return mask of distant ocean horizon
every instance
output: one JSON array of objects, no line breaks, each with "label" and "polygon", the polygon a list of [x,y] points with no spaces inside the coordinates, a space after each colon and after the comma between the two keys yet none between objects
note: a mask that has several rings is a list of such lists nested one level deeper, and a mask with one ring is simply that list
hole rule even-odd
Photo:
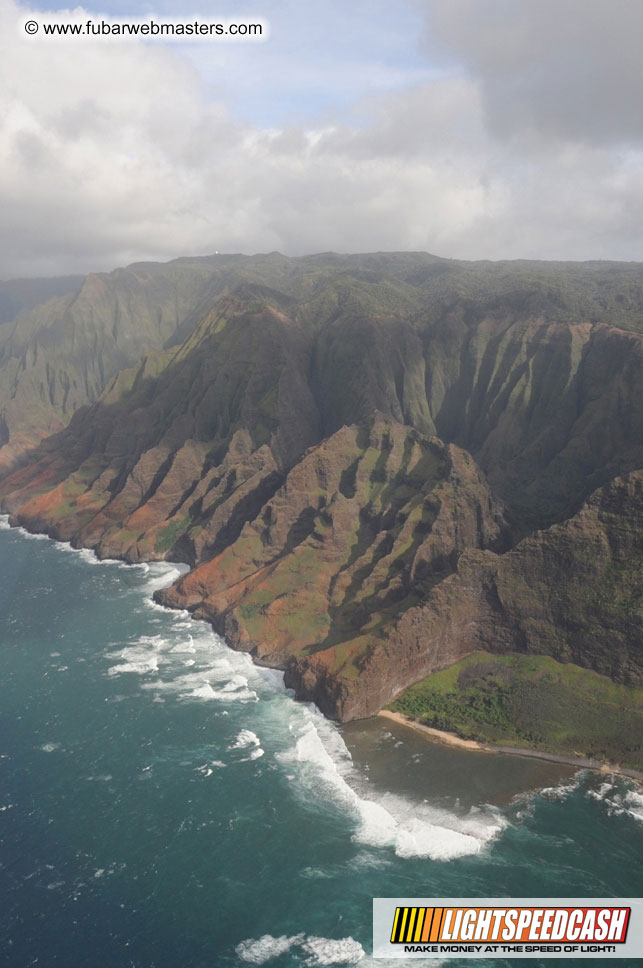
[{"label": "distant ocean horizon", "polygon": [[[10,527],[4,516],[0,520],[0,842],[0,894],[4,965],[76,968],[210,968],[265,964],[272,968],[336,965],[387,965],[372,958],[371,913],[373,896],[500,897],[638,896],[643,880],[643,794],[634,781],[517,757],[495,756],[438,746],[393,723],[375,719],[339,727],[284,690],[282,673],[255,666],[247,655],[233,651],[205,623],[154,604],[152,593],[177,578],[182,565],[99,562],[92,553]],[[449,961],[448,965],[510,963]]]}]

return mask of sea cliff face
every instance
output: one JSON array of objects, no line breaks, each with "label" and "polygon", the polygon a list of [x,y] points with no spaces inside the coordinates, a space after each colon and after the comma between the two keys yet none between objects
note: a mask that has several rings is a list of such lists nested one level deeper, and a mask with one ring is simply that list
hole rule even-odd
[{"label": "sea cliff face", "polygon": [[[48,349],[36,325],[34,366],[55,376],[43,417],[38,380],[21,376],[10,399],[6,471],[0,480],[0,503],[16,523],[127,561],[165,558],[187,562],[193,571],[160,597],[165,603],[191,609],[262,663],[284,667],[288,683],[334,718],[345,720],[374,713],[414,682],[476,650],[545,654],[599,671],[622,683],[641,681],[643,378],[643,268],[634,266],[452,263],[421,254],[378,256],[201,260],[88,280],[67,308]],[[69,357],[85,376],[84,391],[66,396],[69,412],[59,406],[60,368]],[[147,319],[122,369],[115,356],[121,333]],[[32,441],[16,464],[11,447],[21,432]],[[30,325],[22,314],[11,346],[26,343]],[[60,311],[48,303],[33,311],[41,320]],[[74,355],[67,344],[69,326],[83,349]]]},{"label": "sea cliff face", "polygon": [[469,549],[460,555],[455,572],[429,590],[423,603],[408,609],[392,629],[375,641],[360,660],[357,678],[338,665],[331,651],[291,662],[286,679],[299,695],[320,703],[323,709],[343,720],[372,714],[398,696],[409,685],[473,652],[518,653],[550,656],[561,662],[571,662],[610,677],[616,682],[641,686],[643,680],[643,476],[640,472],[613,481],[593,494],[579,512],[566,522],[528,536],[505,554]]},{"label": "sea cliff face", "polygon": [[461,552],[468,547],[502,547],[510,538],[503,507],[492,496],[472,457],[459,449],[377,415],[368,424],[342,428],[321,444],[309,450],[287,475],[282,486],[225,550],[197,568],[184,580],[159,597],[164,603],[188,608],[209,619],[229,639],[264,662],[284,666],[291,656],[309,656],[329,647],[342,658],[346,674],[357,676],[356,660],[409,608],[423,600],[431,586],[453,569]]}]

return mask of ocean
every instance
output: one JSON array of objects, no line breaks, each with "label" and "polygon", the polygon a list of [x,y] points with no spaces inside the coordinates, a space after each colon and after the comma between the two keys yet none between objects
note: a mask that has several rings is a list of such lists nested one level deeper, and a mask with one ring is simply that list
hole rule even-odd
[{"label": "ocean", "polygon": [[632,781],[515,757],[485,755],[434,745],[401,726],[379,719],[339,728],[285,692],[280,673],[255,667],[247,656],[232,651],[206,624],[153,604],[152,591],[176,578],[179,565],[98,562],[92,554],[11,528],[0,518],[0,957],[2,965],[74,968],[216,968],[230,966],[386,965],[371,958],[372,897],[639,896],[643,885],[643,796]]}]

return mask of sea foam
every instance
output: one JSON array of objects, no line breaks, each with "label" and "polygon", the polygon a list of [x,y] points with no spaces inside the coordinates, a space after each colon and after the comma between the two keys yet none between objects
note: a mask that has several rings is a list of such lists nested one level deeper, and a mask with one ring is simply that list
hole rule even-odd
[{"label": "sea foam", "polygon": [[148,563],[148,571],[149,577],[144,587],[144,591],[149,594],[168,586],[177,580],[189,571],[189,566],[181,563],[157,562]]},{"label": "sea foam", "polygon": [[135,673],[141,675],[146,675],[159,669],[159,663],[164,660],[162,656],[163,646],[168,644],[161,636],[141,636],[135,643],[115,652],[108,653],[108,657],[121,660],[118,664],[113,665],[108,668],[108,675],[113,676],[125,673]]},{"label": "sea foam", "polygon": [[258,939],[249,939],[242,942],[235,949],[237,955],[246,963],[252,965],[262,965],[267,961],[283,954],[290,950],[296,944],[300,944],[304,939],[304,935],[274,937],[267,934]]},{"label": "sea foam", "polygon": [[228,748],[229,750],[238,749],[244,749],[248,747],[256,746],[260,746],[260,741],[257,735],[253,731],[246,729],[242,729],[237,736],[235,740]]},{"label": "sea foam", "polygon": [[[109,675],[136,674],[142,676],[141,688],[156,693],[156,698],[172,695],[179,701],[224,704],[257,703],[260,695],[282,695],[279,704],[263,703],[258,714],[281,751],[275,757],[293,777],[295,794],[315,804],[329,803],[346,814],[354,824],[353,842],[368,847],[392,849],[401,858],[426,857],[443,861],[480,852],[508,823],[491,807],[460,814],[394,794],[376,790],[357,772],[337,727],[321,715],[314,705],[296,703],[285,693],[282,672],[255,667],[248,655],[231,650],[206,624],[192,620],[186,612],[172,612],[172,625],[165,636],[141,636],[137,641],[110,653],[108,658],[119,660],[108,668]],[[246,728],[240,731],[228,750],[237,751],[236,762],[257,760],[266,754],[255,732]],[[143,589],[146,595],[179,577],[185,566],[151,562]]]},{"label": "sea foam", "polygon": [[24,527],[20,527],[17,529],[22,536],[30,540],[50,540],[47,534],[34,533],[27,531]]},{"label": "sea foam", "polygon": [[[174,613],[174,622],[165,635],[145,635],[119,649],[106,653],[108,659],[119,661],[108,668],[108,675],[137,674],[146,678],[140,687],[155,692],[159,695],[174,694],[179,701],[208,701],[224,703],[253,703],[258,701],[258,694],[249,685],[248,676],[241,673],[250,670],[247,657],[234,653],[203,623],[186,622],[184,613]],[[159,678],[150,679],[150,673],[159,672]]]},{"label": "sea foam", "polygon": [[238,734],[234,742],[228,747],[228,751],[240,750],[247,751],[247,756],[241,757],[240,762],[254,760],[258,759],[264,755],[264,751],[261,747],[259,738],[253,731],[246,729],[242,729]]},{"label": "sea foam", "polygon": [[308,720],[292,729],[296,734],[294,746],[284,752],[276,754],[276,758],[290,769],[297,764],[300,789],[305,797],[315,802],[332,801],[355,821],[354,842],[370,847],[392,848],[400,858],[426,857],[443,861],[479,852],[507,826],[507,822],[492,808],[471,809],[467,814],[459,815],[412,799],[374,790],[353,766],[350,755],[337,729],[309,706],[306,710]]},{"label": "sea foam", "polygon": [[616,782],[612,779],[601,783],[598,789],[589,789],[586,793],[587,797],[605,804],[609,816],[621,816],[626,815],[639,822],[643,823],[643,793],[627,780],[619,778]]},{"label": "sea foam", "polygon": [[582,781],[588,774],[588,770],[582,769],[575,773],[573,777],[562,781],[554,787],[545,787],[537,791],[537,795],[550,799],[564,800],[579,788]]},{"label": "sea foam", "polygon": [[317,966],[344,965],[351,965],[356,964],[362,960],[365,954],[362,945],[351,937],[338,940],[329,939],[321,937],[308,936],[302,944],[301,949],[306,956],[306,964]]},{"label": "sea foam", "polygon": [[307,936],[302,933],[297,935],[274,937],[267,934],[258,939],[249,939],[240,943],[234,951],[244,963],[258,966],[295,948],[304,956],[303,964],[313,967],[340,965],[348,966],[359,963],[365,955],[362,945],[351,937],[337,940],[313,936]]}]

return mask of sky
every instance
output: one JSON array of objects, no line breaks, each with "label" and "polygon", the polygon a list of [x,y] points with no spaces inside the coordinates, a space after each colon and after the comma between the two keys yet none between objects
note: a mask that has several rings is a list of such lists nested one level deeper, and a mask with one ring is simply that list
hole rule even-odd
[{"label": "sky", "polygon": [[[249,7],[236,0],[193,0],[193,5],[116,0],[69,10],[54,4],[0,0],[0,278],[107,270],[135,261],[222,252],[281,252],[293,256],[322,251],[425,250],[444,257],[470,259],[610,259],[643,261],[643,56],[643,4],[630,0],[357,0],[253,0]],[[269,37],[260,43],[96,41],[86,37],[63,41],[25,36],[24,21],[48,18],[61,22],[92,19],[260,19],[269,25]]]}]

